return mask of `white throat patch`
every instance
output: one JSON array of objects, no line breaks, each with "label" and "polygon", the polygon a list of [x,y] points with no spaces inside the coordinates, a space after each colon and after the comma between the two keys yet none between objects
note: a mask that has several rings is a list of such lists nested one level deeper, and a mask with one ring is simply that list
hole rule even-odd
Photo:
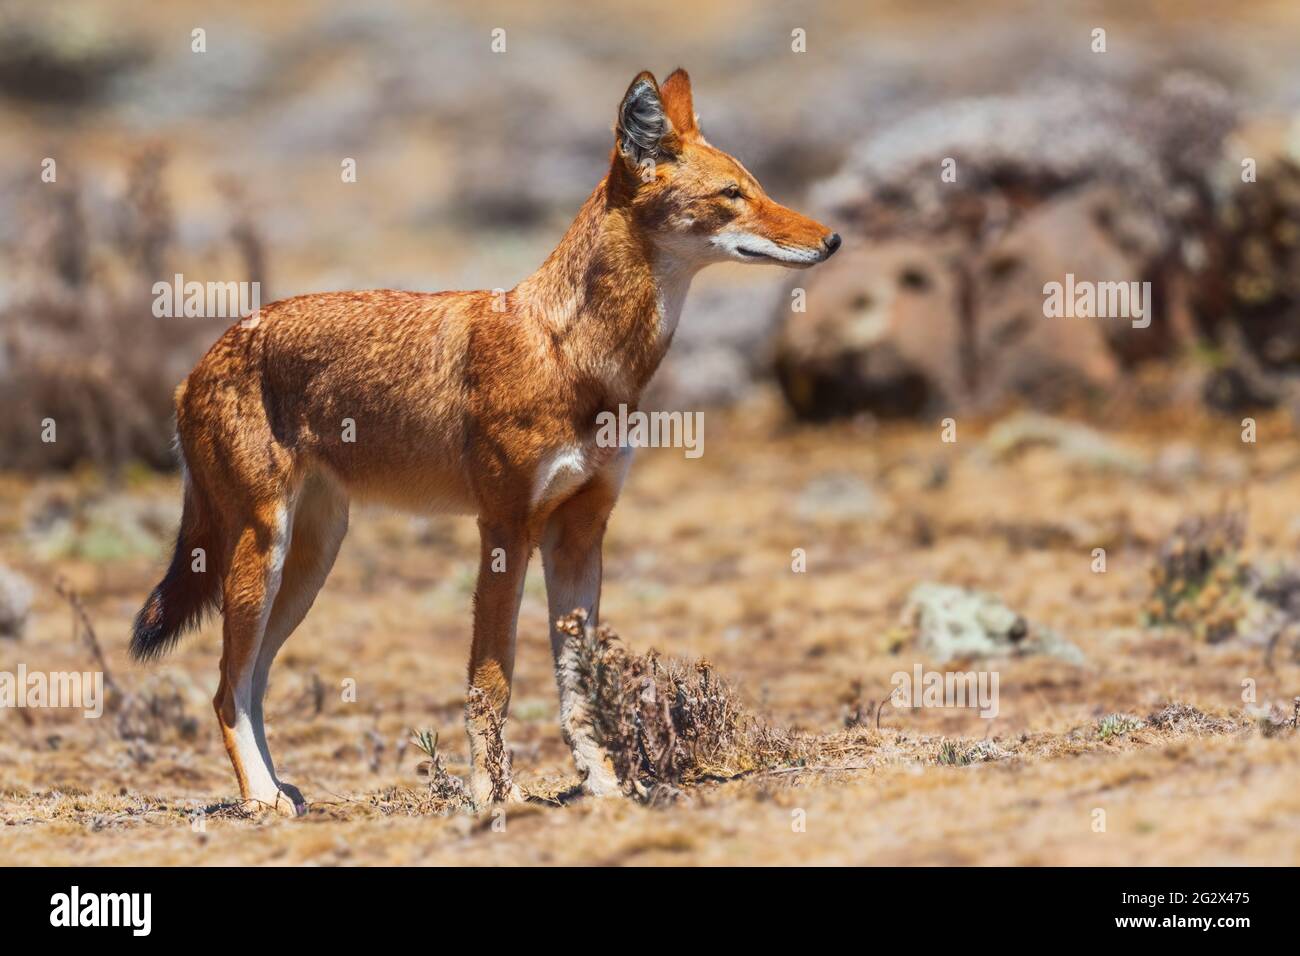
[{"label": "white throat patch", "polygon": [[665,349],[676,330],[690,285],[696,270],[682,266],[673,261],[662,261],[657,263],[654,272],[657,301],[656,305],[659,322],[659,343],[661,349]]}]

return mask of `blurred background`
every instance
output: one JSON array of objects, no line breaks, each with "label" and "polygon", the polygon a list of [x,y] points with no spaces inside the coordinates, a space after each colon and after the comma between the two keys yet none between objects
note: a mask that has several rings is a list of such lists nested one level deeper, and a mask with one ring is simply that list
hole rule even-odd
[{"label": "blurred background", "polygon": [[[107,721],[54,709],[0,713],[0,858],[54,862],[604,862],[1271,863],[1300,861],[1296,696],[1300,686],[1300,444],[1295,435],[1300,339],[1300,6],[1292,2],[620,2],[92,2],[0,2],[0,652],[2,668],[99,669],[112,677]],[[417,799],[411,729],[439,729],[450,767],[464,769],[460,715],[477,539],[472,522],[359,508],[331,579],[274,673],[267,715],[278,769],[318,803],[313,827],[286,825],[243,840],[236,815],[196,845],[185,814],[234,791],[211,711],[220,625],[210,625],[152,670],[126,661],[127,629],[171,548],[181,500],[171,447],[173,389],[230,320],[153,316],[154,282],[258,280],[262,300],[324,290],[510,288],[543,261],[608,165],[616,104],[635,73],[689,70],[705,136],[749,166],[773,197],[840,230],[845,246],[829,263],[801,273],[722,265],[701,273],[646,405],[707,413],[706,455],[654,448],[639,454],[607,536],[602,611],[634,651],[709,658],[771,725],[810,735],[836,772],[705,780],[680,812],[580,803],[511,818],[510,837],[482,836]],[[525,586],[510,737],[522,786],[550,798],[573,785],[573,766],[558,731],[541,574]],[[995,723],[962,709],[884,707],[893,671],[984,658],[1002,673],[1002,712]],[[1045,283],[1150,282],[1150,321],[1044,317]],[[822,815],[791,843],[790,805]],[[1090,825],[1104,795],[1114,840]]]},{"label": "blurred background", "polygon": [[[263,302],[302,292],[373,287],[425,289],[510,287],[542,261],[606,166],[615,102],[636,70],[690,69],[706,135],[747,163],[777,200],[819,213],[849,238],[835,264],[799,277],[807,311],[792,311],[788,275],[720,266],[701,276],[650,403],[695,408],[731,404],[774,382],[797,418],[926,416],[939,411],[1103,401],[1134,386],[1145,363],[1197,357],[1196,381],[1173,390],[1174,398],[1228,407],[1281,402],[1300,353],[1296,260],[1300,92],[1295,5],[1284,3],[1200,3],[1193,18],[1182,3],[987,3],[977,12],[946,3],[639,4],[415,3],[167,3],[143,15],[133,3],[0,3],[0,397],[0,467],[170,467],[170,391],[227,323],[220,319],[154,319],[150,289],[157,280],[260,280]],[[1042,319],[1042,286],[1071,272],[1079,279],[1152,281],[1154,324]],[[57,419],[59,441],[41,442],[39,421]],[[939,182],[943,159],[957,161],[958,182]],[[342,182],[343,160],[356,160],[356,183]],[[44,159],[55,159],[56,181],[42,180]],[[1243,159],[1254,163],[1256,182],[1242,183]]]}]

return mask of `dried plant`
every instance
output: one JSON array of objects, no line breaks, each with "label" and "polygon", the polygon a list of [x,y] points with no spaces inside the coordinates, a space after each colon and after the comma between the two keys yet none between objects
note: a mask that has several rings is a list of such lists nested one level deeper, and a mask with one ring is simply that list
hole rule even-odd
[{"label": "dried plant", "polygon": [[122,696],[116,683],[109,672],[103,651],[88,614],[80,597],[67,580],[61,576],[55,582],[55,591],[68,602],[73,614],[73,637],[79,636],[103,676],[103,683],[111,699],[118,699]]},{"label": "dried plant", "polygon": [[1294,652],[1300,649],[1300,567],[1286,561],[1270,565],[1242,558],[1246,523],[1244,511],[1223,508],[1216,514],[1193,516],[1181,521],[1160,548],[1152,573],[1152,590],[1143,619],[1147,625],[1176,625],[1189,631],[1200,640],[1215,643],[1231,639],[1266,648],[1264,662],[1271,669],[1273,656],[1278,647],[1290,642]]},{"label": "dried plant", "polygon": [[485,761],[491,781],[490,801],[500,802],[510,798],[512,788],[511,757],[504,741],[504,721],[499,710],[480,688],[472,688],[467,698],[467,711],[469,724],[481,729],[487,745]]},{"label": "dried plant", "polygon": [[199,735],[199,721],[189,710],[187,696],[175,681],[161,679],[153,682],[145,689],[126,694],[117,712],[115,725],[118,736],[124,740],[160,743],[172,740],[194,741]]},{"label": "dried plant", "polygon": [[1207,262],[1192,290],[1191,307],[1198,326],[1219,351],[1217,367],[1205,386],[1210,404],[1228,411],[1284,403],[1296,409],[1300,393],[1300,164],[1284,157],[1272,161],[1248,182],[1237,181],[1216,207],[1213,232],[1207,247]]}]

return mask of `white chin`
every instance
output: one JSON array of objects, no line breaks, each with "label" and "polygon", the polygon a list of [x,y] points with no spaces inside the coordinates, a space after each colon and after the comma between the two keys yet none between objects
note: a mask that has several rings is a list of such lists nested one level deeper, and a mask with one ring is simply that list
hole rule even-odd
[{"label": "white chin", "polygon": [[750,235],[738,235],[724,237],[718,243],[726,252],[729,258],[735,261],[760,264],[772,264],[790,267],[805,267],[815,263],[819,257],[811,253],[801,253],[783,247],[763,238]]},{"label": "white chin", "polygon": [[748,264],[781,266],[789,268],[805,268],[815,263],[816,259],[794,258],[772,255],[749,255],[736,251],[731,254],[731,260]]}]

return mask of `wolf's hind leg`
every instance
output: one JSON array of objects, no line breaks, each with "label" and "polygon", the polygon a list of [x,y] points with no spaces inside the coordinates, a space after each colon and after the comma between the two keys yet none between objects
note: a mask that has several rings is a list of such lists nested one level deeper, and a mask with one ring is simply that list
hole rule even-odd
[{"label": "wolf's hind leg", "polygon": [[306,803],[297,788],[280,780],[270,753],[264,726],[264,704],[271,666],[279,650],[303,620],[331,570],[348,526],[349,502],[345,491],[332,477],[318,472],[307,478],[299,495],[292,522],[292,535],[279,586],[257,657],[253,676],[252,699],[252,717],[258,748],[276,786],[299,809]]}]

